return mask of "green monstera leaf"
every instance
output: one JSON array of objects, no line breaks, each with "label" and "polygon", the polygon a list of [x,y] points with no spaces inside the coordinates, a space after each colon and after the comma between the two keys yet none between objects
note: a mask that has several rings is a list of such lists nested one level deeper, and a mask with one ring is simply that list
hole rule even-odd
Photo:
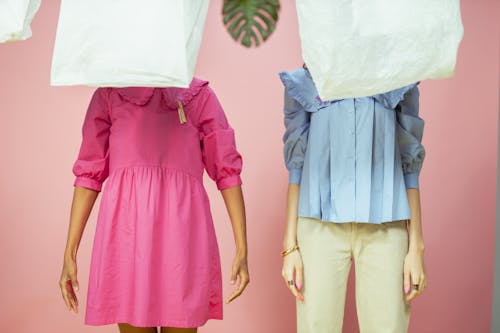
[{"label": "green monstera leaf", "polygon": [[223,21],[229,33],[235,41],[240,41],[242,45],[248,47],[260,45],[261,41],[266,41],[275,29],[278,18],[278,13],[280,9],[280,5],[279,0],[224,0],[223,9]]}]

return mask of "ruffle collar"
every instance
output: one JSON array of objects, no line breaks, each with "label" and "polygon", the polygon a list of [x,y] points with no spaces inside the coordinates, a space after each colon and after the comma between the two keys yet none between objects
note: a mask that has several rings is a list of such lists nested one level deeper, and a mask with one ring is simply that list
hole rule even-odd
[{"label": "ruffle collar", "polygon": [[404,99],[406,94],[411,90],[417,86],[421,82],[417,82],[388,92],[380,94],[374,95],[372,97],[385,107],[391,109],[395,109],[398,104]]},{"label": "ruffle collar", "polygon": [[194,77],[190,84],[189,88],[174,88],[176,87],[164,88],[162,89],[163,99],[164,103],[168,108],[177,110],[179,100],[184,107],[189,104],[201,91],[209,82]]},{"label": "ruffle collar", "polygon": [[150,101],[154,93],[155,89],[160,89],[163,97],[163,102],[167,108],[177,110],[179,100],[184,107],[189,104],[200,92],[209,82],[194,77],[188,88],[169,87],[165,88],[143,87],[136,87],[116,88],[116,90],[123,100],[139,106],[144,106]]},{"label": "ruffle collar", "polygon": [[[305,68],[301,68],[293,71],[279,73],[280,78],[287,90],[287,94],[301,104],[304,109],[309,112],[316,112],[318,110],[343,99],[337,99],[326,101],[322,101],[320,98],[309,70]],[[419,82],[387,92],[371,96],[367,96],[374,99],[385,107],[394,110],[401,100],[403,100],[407,92],[413,89]]]}]

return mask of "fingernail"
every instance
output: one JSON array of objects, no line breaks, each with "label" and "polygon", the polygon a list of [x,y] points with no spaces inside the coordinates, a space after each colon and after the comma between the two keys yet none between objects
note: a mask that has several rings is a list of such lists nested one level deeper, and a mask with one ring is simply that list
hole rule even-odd
[{"label": "fingernail", "polygon": [[296,285],[298,290],[300,290],[302,286],[302,283],[298,282]]},{"label": "fingernail", "polygon": [[405,287],[404,291],[406,295],[409,291],[409,287]]}]

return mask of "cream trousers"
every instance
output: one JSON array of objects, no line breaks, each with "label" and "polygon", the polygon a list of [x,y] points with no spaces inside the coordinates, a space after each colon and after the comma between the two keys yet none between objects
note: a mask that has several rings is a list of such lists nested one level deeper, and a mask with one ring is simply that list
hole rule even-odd
[{"label": "cream trousers", "polygon": [[410,305],[404,300],[403,281],[403,263],[408,250],[408,234],[406,221],[397,221],[380,224],[360,223],[331,223],[303,217],[298,219],[297,233],[298,243],[303,262],[304,274],[304,284],[303,288],[304,302],[297,301],[297,333],[342,333],[346,288],[351,262],[355,262],[355,289],[358,320],[361,333],[407,333],[410,314]]}]

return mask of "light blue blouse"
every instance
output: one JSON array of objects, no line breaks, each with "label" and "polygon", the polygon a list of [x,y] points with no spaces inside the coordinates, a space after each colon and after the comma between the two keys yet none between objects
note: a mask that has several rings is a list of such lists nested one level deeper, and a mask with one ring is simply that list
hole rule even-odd
[{"label": "light blue blouse", "polygon": [[290,183],[300,184],[300,190],[298,215],[333,222],[357,222],[380,223],[411,218],[406,188],[419,188],[418,178],[425,155],[425,148],[421,144],[424,122],[418,115],[419,105],[419,94],[417,83],[385,93],[368,97],[321,101],[308,70],[302,68],[294,71],[280,73],[280,77],[285,87],[284,120],[286,129],[283,137],[285,162],[288,170]]}]

